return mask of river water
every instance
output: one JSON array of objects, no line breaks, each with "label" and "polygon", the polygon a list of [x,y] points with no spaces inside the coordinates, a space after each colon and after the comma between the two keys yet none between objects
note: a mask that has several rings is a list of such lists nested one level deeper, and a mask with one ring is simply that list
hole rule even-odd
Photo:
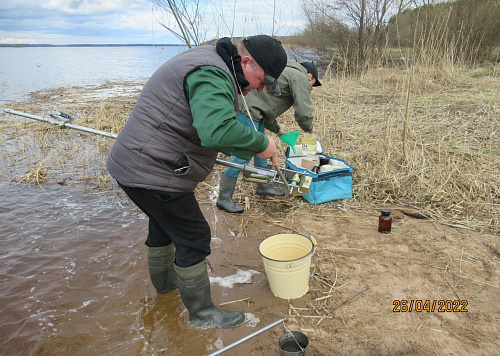
[{"label": "river water", "polygon": [[[96,194],[53,183],[39,186],[11,183],[0,186],[0,217],[2,224],[0,243],[0,303],[2,310],[0,317],[0,347],[2,355],[155,355],[159,354],[178,355],[207,355],[255,331],[259,319],[248,313],[245,326],[226,331],[220,330],[200,330],[187,326],[187,313],[176,290],[160,296],[153,289],[149,280],[143,244],[147,230],[147,219],[117,193]],[[248,283],[239,276],[228,273],[225,285],[214,288],[214,300],[227,299],[232,293],[227,291],[237,283]],[[220,240],[213,236],[211,263],[217,265],[221,262],[221,256],[216,247]],[[213,218],[210,207],[205,207],[207,216]],[[230,232],[219,230],[220,236],[230,236]],[[256,272],[247,270],[246,279]]]},{"label": "river water", "polygon": [[[115,185],[111,190],[96,188],[94,182],[102,169],[99,164],[84,171],[78,169],[82,162],[78,155],[86,156],[89,162],[97,162],[105,159],[105,153],[112,139],[99,138],[71,131],[48,133],[46,139],[40,140],[38,134],[6,135],[4,130],[2,146],[4,158],[1,162],[0,197],[0,303],[2,310],[0,317],[0,347],[2,355],[157,355],[207,355],[254,332],[259,324],[259,317],[247,312],[244,326],[227,330],[199,330],[188,325],[188,315],[177,290],[158,295],[150,283],[144,247],[148,224],[146,218]],[[202,204],[202,209],[213,230],[211,264],[217,267],[217,273],[211,273],[213,299],[220,302],[242,298],[241,294],[256,293],[250,281],[265,283],[265,275],[251,268],[234,269],[234,265],[242,261],[241,256],[234,256],[232,261],[222,249],[223,241],[235,237],[237,228],[220,214],[209,197],[208,204]],[[28,184],[22,177],[33,164],[45,160],[47,169],[46,182]],[[53,155],[55,151],[64,149],[66,140],[78,144],[80,153],[73,152],[74,157]],[[76,182],[75,176],[84,174],[90,177],[88,183]],[[48,142],[46,147],[37,147],[38,142]],[[257,256],[257,248],[252,246],[253,255]]]},{"label": "river water", "polygon": [[[188,315],[177,290],[159,296],[150,283],[144,249],[144,242],[147,232],[147,219],[111,181],[100,185],[106,174],[104,162],[113,140],[71,130],[46,131],[38,126],[26,131],[27,120],[0,113],[0,222],[0,355],[159,355],[206,355],[248,335],[263,325],[253,313],[246,313],[246,323],[241,327],[225,330],[201,330],[190,327],[187,322]],[[9,103],[34,90],[63,86],[100,84],[109,81],[146,79],[154,69],[150,55],[151,48],[109,48],[123,63],[118,71],[109,64],[110,53],[103,48],[88,48],[88,53],[80,48],[0,48],[2,80],[10,83],[2,89],[2,103]],[[243,259],[234,254],[235,261],[229,260],[222,250],[224,241],[237,235],[238,220],[234,225],[213,208],[214,203],[202,204],[204,213],[213,226],[211,263],[220,269],[210,277],[219,283],[213,290],[214,301],[226,301],[253,293],[249,280],[260,283],[260,287],[266,283],[265,275],[250,268],[235,271],[233,266]],[[29,179],[30,173],[42,171],[47,182]],[[257,249],[252,246],[252,257],[258,256]],[[53,75],[64,67],[65,75]],[[146,71],[141,64],[147,62],[150,67]],[[135,50],[148,55],[131,54]],[[21,75],[23,68],[32,70]],[[69,64],[69,52],[73,57]]]},{"label": "river water", "polygon": [[111,46],[77,47],[0,47],[0,104],[13,100],[26,97],[29,93],[43,89],[73,86],[100,85],[107,82],[124,82],[129,81],[138,82],[146,80],[162,63],[188,48],[184,46],[159,46]]}]

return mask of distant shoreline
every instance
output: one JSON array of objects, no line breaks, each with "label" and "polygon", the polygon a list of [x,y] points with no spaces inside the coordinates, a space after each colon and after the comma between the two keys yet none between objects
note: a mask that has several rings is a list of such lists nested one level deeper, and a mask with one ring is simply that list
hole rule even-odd
[{"label": "distant shoreline", "polygon": [[162,44],[69,44],[63,45],[41,44],[0,44],[0,47],[127,47],[148,46],[150,47],[155,46],[179,46],[177,47],[187,46],[184,44],[166,44],[160,43]]}]

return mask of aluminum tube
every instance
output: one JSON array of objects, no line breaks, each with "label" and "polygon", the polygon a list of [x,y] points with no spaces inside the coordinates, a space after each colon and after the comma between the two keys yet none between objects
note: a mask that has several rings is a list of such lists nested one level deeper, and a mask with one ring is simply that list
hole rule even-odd
[{"label": "aluminum tube", "polygon": [[244,172],[256,174],[273,178],[276,176],[276,173],[270,170],[256,167],[247,165],[248,164],[241,164],[229,161],[222,160],[220,159],[216,159],[216,163],[222,165],[233,168],[238,169]]},{"label": "aluminum tube", "polygon": [[269,329],[285,321],[287,319],[285,318],[284,318],[272,323],[243,338],[219,350],[207,356],[212,356],[219,355],[224,352],[248,340]]},{"label": "aluminum tube", "polygon": [[4,112],[24,117],[41,121],[52,124],[58,126],[70,128],[99,135],[108,137],[116,139],[117,135],[111,133],[90,128],[72,124],[70,123],[60,122],[55,119],[50,119],[40,116],[29,114],[14,110],[8,109],[3,109]]}]

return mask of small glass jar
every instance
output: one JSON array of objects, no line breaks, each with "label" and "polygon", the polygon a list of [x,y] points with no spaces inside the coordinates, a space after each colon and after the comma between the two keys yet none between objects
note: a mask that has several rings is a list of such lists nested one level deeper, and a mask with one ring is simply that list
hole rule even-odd
[{"label": "small glass jar", "polygon": [[303,153],[305,155],[315,155],[317,152],[317,143],[318,139],[316,134],[310,134],[306,133],[302,139],[302,143]]},{"label": "small glass jar", "polygon": [[391,210],[387,209],[381,209],[381,214],[379,217],[379,221],[378,230],[379,232],[388,233],[391,231],[392,220],[392,216],[390,216],[391,212]]}]

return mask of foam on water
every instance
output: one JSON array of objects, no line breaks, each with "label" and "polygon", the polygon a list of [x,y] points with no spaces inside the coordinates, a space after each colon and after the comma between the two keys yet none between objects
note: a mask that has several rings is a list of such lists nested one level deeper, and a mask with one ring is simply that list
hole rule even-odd
[{"label": "foam on water", "polygon": [[248,284],[252,282],[252,276],[255,275],[260,274],[260,272],[253,270],[242,270],[238,269],[236,274],[224,277],[210,277],[211,283],[215,283],[223,287],[229,288],[233,288],[234,284]]}]

